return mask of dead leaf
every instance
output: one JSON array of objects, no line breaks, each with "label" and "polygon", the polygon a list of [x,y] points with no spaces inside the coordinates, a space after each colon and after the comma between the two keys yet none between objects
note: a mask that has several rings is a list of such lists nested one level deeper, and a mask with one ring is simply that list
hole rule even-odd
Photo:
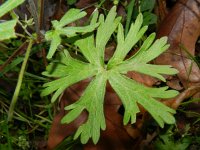
[{"label": "dead leaf", "polygon": [[158,80],[154,78],[147,75],[132,71],[128,72],[128,77],[129,77],[133,79],[138,82],[150,87],[154,85],[157,81],[158,83]]},{"label": "dead leaf", "polygon": [[168,86],[174,89],[179,91],[183,89],[183,87],[180,83],[180,80],[178,78],[174,77],[173,77],[168,81],[166,82],[167,86]]},{"label": "dead leaf", "polygon": [[196,63],[191,60],[188,55],[180,46],[182,44],[193,57],[195,53],[195,44],[200,34],[200,0],[179,0],[177,3],[166,17],[160,26],[157,36],[158,36],[158,38],[162,36],[168,36],[168,42],[170,43],[170,47],[167,52],[163,54],[156,59],[156,64],[167,64],[171,65],[179,70],[179,72],[178,76],[185,88],[188,86],[188,83],[195,83],[200,82],[200,72],[199,68]]},{"label": "dead leaf", "polygon": [[166,5],[166,0],[156,0],[155,12],[158,17],[158,23],[159,25],[162,20],[163,22],[163,20],[167,14],[168,12]]}]

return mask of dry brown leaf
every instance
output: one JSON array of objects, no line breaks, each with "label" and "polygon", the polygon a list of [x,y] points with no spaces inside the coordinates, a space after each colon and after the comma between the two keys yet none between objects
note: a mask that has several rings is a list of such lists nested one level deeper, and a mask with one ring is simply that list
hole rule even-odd
[{"label": "dry brown leaf", "polygon": [[129,75],[127,76],[133,79],[138,82],[150,87],[152,86],[157,82],[159,81],[157,79],[147,75],[132,71],[130,71],[130,73],[129,71],[127,75]]},{"label": "dry brown leaf", "polygon": [[156,59],[156,64],[169,64],[178,69],[180,71],[179,72],[178,76],[182,83],[186,88],[188,83],[195,83],[200,82],[200,72],[199,68],[196,63],[195,63],[190,59],[189,58],[188,54],[180,47],[181,43],[185,47],[190,54],[194,56],[195,52],[195,44],[200,34],[200,0],[179,0],[164,20],[160,26],[158,33],[158,38],[162,36],[168,36],[168,40],[171,46],[170,47],[167,52],[163,54]]}]

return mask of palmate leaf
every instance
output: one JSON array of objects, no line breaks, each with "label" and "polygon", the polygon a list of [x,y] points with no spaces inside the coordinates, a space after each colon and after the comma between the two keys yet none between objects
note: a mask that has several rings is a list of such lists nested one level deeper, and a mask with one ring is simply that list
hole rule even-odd
[{"label": "palmate leaf", "polygon": [[70,9],[61,19],[60,21],[55,21],[57,20],[52,21],[52,24],[54,29],[46,32],[45,37],[47,41],[51,41],[49,52],[48,51],[47,57],[49,60],[53,56],[57,48],[61,43],[61,35],[66,35],[64,36],[70,37],[76,35],[76,33],[85,33],[93,31],[99,24],[95,22],[96,23],[91,23],[90,25],[82,27],[64,27],[67,25],[85,16],[87,12],[81,11],[78,9]]},{"label": "palmate leaf", "polygon": [[170,66],[168,65],[162,66],[164,65],[159,65],[145,64],[148,62],[152,60],[158,56],[166,50],[169,46],[170,45],[166,44],[167,40],[166,36],[162,38],[157,40],[153,43],[154,37],[155,39],[155,34],[153,33],[147,38],[137,53],[127,60],[124,61],[113,69],[118,71],[122,73],[126,73],[129,71],[135,71],[152,76],[157,78],[163,81],[165,81],[165,79],[162,75],[162,74],[166,74],[171,75],[178,73],[178,71]]},{"label": "palmate leaf", "polygon": [[[43,74],[50,77],[55,77],[60,78],[45,84],[44,85],[44,89],[41,95],[47,95],[53,93],[52,102],[54,102],[65,89],[71,85],[84,79],[92,77],[92,80],[78,101],[64,108],[69,111],[66,116],[62,119],[62,123],[70,123],[80,115],[83,110],[88,111],[88,118],[85,123],[79,127],[74,137],[75,138],[81,137],[81,142],[86,144],[90,137],[96,145],[100,136],[100,129],[104,130],[106,128],[103,110],[103,102],[105,94],[106,83],[109,82],[119,97],[120,97],[125,108],[124,119],[123,121],[125,125],[130,122],[133,123],[136,121],[136,115],[139,111],[137,104],[141,105],[148,111],[161,127],[163,127],[165,123],[171,124],[176,122],[173,115],[176,112],[155,99],[156,98],[170,98],[176,96],[179,92],[172,90],[167,90],[169,87],[153,88],[147,87],[125,76],[128,71],[134,71],[149,75],[165,81],[163,74],[173,75],[177,73],[177,70],[166,65],[160,65],[146,64],[155,58],[165,51],[168,47],[167,40],[165,37],[157,40],[154,43],[155,33],[151,34],[145,41],[137,53],[128,59],[124,59],[128,53],[132,48],[140,39],[148,28],[146,26],[142,27],[143,18],[141,13],[137,18],[134,24],[132,24],[129,32],[125,38],[123,28],[120,22],[120,17],[116,18],[116,7],[113,7],[109,12],[105,20],[103,15],[100,15],[98,20],[98,13],[95,13],[91,21],[91,25],[96,23],[97,19],[100,24],[95,35],[94,33],[85,34],[82,39],[77,40],[74,44],[78,47],[88,62],[84,62],[71,57],[67,51],[61,52],[57,61],[51,62]],[[106,66],[104,60],[104,56],[105,48],[111,36],[118,26],[117,43],[117,47],[113,56]]]},{"label": "palmate leaf", "polygon": [[149,88],[142,85],[118,73],[114,72],[110,74],[109,81],[114,90],[115,90],[121,99],[125,108],[124,120],[124,124],[127,124],[130,119],[133,124],[136,120],[136,113],[140,111],[139,110],[137,106],[137,103],[141,104],[154,118],[158,123],[161,127],[163,127],[165,122],[169,124],[171,124],[175,123],[175,119],[174,118],[171,114],[175,113],[176,112],[172,109],[159,102],[154,99],[155,97],[164,98],[168,98],[176,96],[178,94],[176,91],[170,90],[166,91],[167,89],[166,87],[162,88]]},{"label": "palmate leaf", "polygon": [[98,72],[98,68],[91,64],[85,63],[72,58],[67,51],[65,51],[63,58],[65,59],[65,63],[61,65],[62,64],[50,64],[49,68],[46,73],[45,71],[43,74],[48,76],[52,76],[51,75],[54,70],[54,68],[57,68],[57,66],[62,66],[62,70],[63,68],[65,72],[56,72],[56,76],[54,73],[53,75],[57,77],[57,76],[61,76],[62,78],[56,80],[51,82],[47,83],[44,84],[44,87],[47,87],[42,91],[41,95],[44,96],[49,94],[53,92],[55,92],[51,100],[53,102],[57,99],[60,94],[68,87],[73,84],[80,81],[93,76]]}]

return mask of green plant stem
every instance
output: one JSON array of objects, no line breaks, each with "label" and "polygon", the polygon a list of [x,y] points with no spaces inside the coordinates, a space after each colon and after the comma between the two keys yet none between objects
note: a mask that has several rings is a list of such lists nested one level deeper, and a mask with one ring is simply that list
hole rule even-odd
[{"label": "green plant stem", "polygon": [[12,99],[8,114],[8,120],[7,120],[8,122],[12,120],[14,110],[15,106],[16,102],[17,103],[19,92],[21,88],[21,83],[22,85],[23,78],[25,71],[26,66],[31,50],[33,44],[33,40],[31,38],[29,42],[29,43],[25,56],[20,72],[17,83],[15,91],[13,96]]}]

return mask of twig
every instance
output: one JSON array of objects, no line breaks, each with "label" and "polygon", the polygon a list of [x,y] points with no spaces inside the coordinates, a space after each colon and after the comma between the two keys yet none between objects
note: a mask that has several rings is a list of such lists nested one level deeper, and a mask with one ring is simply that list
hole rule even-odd
[{"label": "twig", "polygon": [[42,54],[43,62],[45,66],[45,68],[48,64],[46,57],[46,52],[45,48],[42,48]]},{"label": "twig", "polygon": [[200,85],[196,85],[198,86],[192,86],[180,94],[174,101],[171,106],[172,108],[177,109],[180,105],[182,101],[192,96],[198,92],[200,91]]},{"label": "twig", "polygon": [[181,93],[175,98],[171,100],[165,101],[164,102],[164,103],[174,109],[176,109],[180,106],[182,102],[188,98],[189,98],[194,95],[200,91],[200,84],[196,85],[190,87]]}]

